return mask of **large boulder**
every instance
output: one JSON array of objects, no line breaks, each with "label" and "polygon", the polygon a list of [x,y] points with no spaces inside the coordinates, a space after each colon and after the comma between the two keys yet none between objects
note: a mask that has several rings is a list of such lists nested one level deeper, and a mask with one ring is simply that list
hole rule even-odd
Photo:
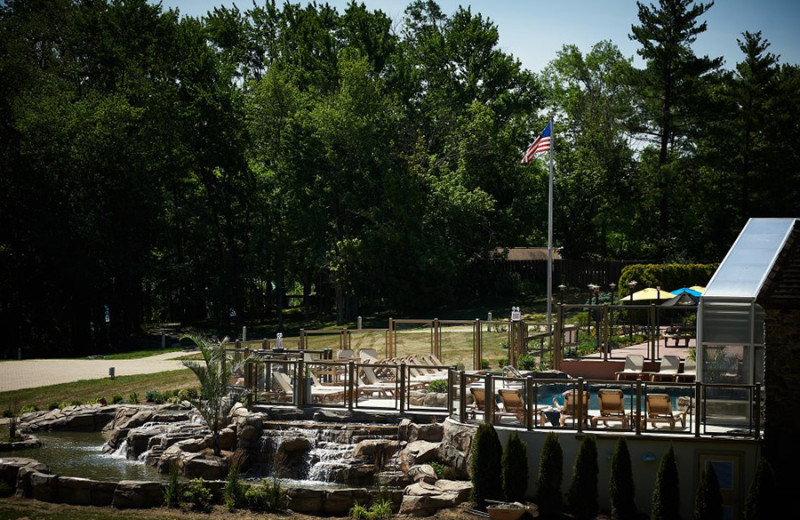
[{"label": "large boulder", "polygon": [[468,499],[470,494],[471,484],[467,482],[458,482],[441,480],[433,484],[418,482],[406,487],[399,513],[404,515],[417,516],[431,516],[441,509],[454,507]]},{"label": "large boulder", "polygon": [[437,459],[440,443],[436,443],[422,440],[419,440],[408,443],[398,455],[401,464],[411,466],[431,462]]},{"label": "large boulder", "polygon": [[417,424],[413,423],[409,425],[408,432],[408,441],[411,442],[418,440],[423,440],[431,442],[441,442],[443,439],[443,425],[437,422],[436,423],[422,424]]},{"label": "large boulder", "polygon": [[47,502],[57,502],[58,498],[58,475],[35,472],[29,475],[29,479],[31,490],[31,494],[34,499]]},{"label": "large boulder", "polygon": [[31,474],[36,472],[45,473],[50,473],[48,466],[33,459],[21,457],[10,457],[0,459],[0,482],[4,482],[10,490],[16,489],[19,496],[30,497],[31,495],[29,478]]},{"label": "large boulder", "polygon": [[160,507],[164,501],[164,493],[163,486],[158,482],[134,481],[120,481],[115,488],[112,506],[122,509],[133,508],[147,508]]},{"label": "large boulder", "polygon": [[183,458],[182,467],[182,474],[188,478],[202,478],[205,480],[211,480],[224,479],[228,471],[228,466],[226,458],[205,455],[204,454],[188,454]]},{"label": "large boulder", "polygon": [[73,431],[100,431],[110,422],[114,420],[117,412],[117,405],[103,406],[97,404],[91,405],[68,406],[62,409],[54,409],[42,414],[25,414],[20,424],[20,429],[25,432],[36,431],[62,430]]},{"label": "large boulder", "polygon": [[437,481],[436,473],[433,467],[427,464],[411,466],[408,471],[408,475],[414,483],[423,482],[433,484]]},{"label": "large boulder", "polygon": [[374,464],[377,463],[383,463],[396,454],[399,447],[398,441],[387,439],[367,439],[359,442],[354,449],[353,454],[354,458],[363,460],[365,462]]},{"label": "large boulder", "polygon": [[293,511],[306,514],[316,515],[322,512],[322,505],[325,498],[325,491],[318,489],[294,488],[289,488],[288,493],[289,499],[288,508]]},{"label": "large boulder", "polygon": [[370,494],[368,490],[360,488],[345,488],[332,490],[327,492],[323,504],[322,512],[327,515],[346,515],[349,511],[356,503],[363,504],[367,503],[370,499]]},{"label": "large boulder", "polygon": [[75,505],[91,505],[91,496],[92,480],[84,478],[60,476],[58,480],[57,497],[57,502]]},{"label": "large boulder", "polygon": [[472,440],[477,430],[477,425],[464,424],[448,419],[444,420],[443,429],[443,439],[439,446],[437,457],[443,463],[454,468],[458,477],[463,478],[468,478],[469,474],[469,460],[471,453]]}]

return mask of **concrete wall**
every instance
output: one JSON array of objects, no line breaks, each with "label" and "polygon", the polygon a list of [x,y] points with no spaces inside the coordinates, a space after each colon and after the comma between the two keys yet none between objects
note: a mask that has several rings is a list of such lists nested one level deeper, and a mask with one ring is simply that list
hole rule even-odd
[{"label": "concrete wall", "polygon": [[[639,511],[649,513],[656,473],[662,456],[667,452],[670,441],[674,447],[680,478],[680,496],[681,514],[683,518],[692,518],[696,490],[699,480],[699,471],[702,461],[709,457],[715,460],[736,460],[737,477],[733,489],[726,498],[733,503],[734,519],[741,518],[746,494],[751,484],[759,454],[758,441],[734,439],[699,439],[692,437],[653,435],[636,436],[628,433],[626,440],[630,452],[634,479],[636,503]],[[597,440],[599,473],[598,478],[600,511],[610,511],[609,486],[611,460],[619,435],[601,432],[594,434]],[[515,430],[527,445],[530,472],[528,490],[529,497],[535,497],[535,487],[540,453],[547,432],[518,430],[498,427],[497,431],[504,447],[510,434]],[[564,456],[562,491],[566,494],[572,478],[574,462],[581,442],[586,434],[558,432]]]},{"label": "concrete wall", "polygon": [[[576,378],[581,377],[585,379],[597,379],[614,380],[616,377],[615,373],[623,370],[625,364],[624,360],[611,360],[607,361],[588,359],[569,359],[567,360],[562,360],[560,369],[571,377]],[[659,372],[660,363],[656,361],[645,361],[643,367],[643,372]],[[684,370],[681,362],[680,371]]]}]

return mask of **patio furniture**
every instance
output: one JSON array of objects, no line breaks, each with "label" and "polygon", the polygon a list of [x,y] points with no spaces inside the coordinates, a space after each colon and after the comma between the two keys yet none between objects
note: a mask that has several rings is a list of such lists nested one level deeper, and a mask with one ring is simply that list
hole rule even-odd
[{"label": "patio furniture", "polygon": [[582,400],[580,414],[580,418],[579,416],[577,392],[569,390],[563,393],[564,399],[564,405],[561,409],[560,426],[563,427],[569,419],[574,424],[579,418],[581,424],[585,426],[589,425],[588,407],[589,395],[586,391],[582,392]]},{"label": "patio furniture", "polygon": [[669,394],[646,394],[646,416],[642,418],[641,429],[646,429],[647,422],[650,422],[651,426],[655,428],[656,423],[667,423],[674,431],[677,421],[681,421],[681,427],[685,429],[685,420],[687,411],[673,411]]},{"label": "patio furniture", "polygon": [[661,360],[658,372],[650,374],[650,380],[654,382],[661,381],[668,381],[672,382],[675,381],[680,367],[680,359],[678,356],[670,355],[664,355]]},{"label": "patio furniture", "polygon": [[644,356],[637,354],[630,354],[626,356],[624,370],[615,373],[617,380],[636,380],[641,378],[643,374]]},{"label": "patio furniture", "polygon": [[627,430],[629,418],[624,406],[624,395],[622,389],[599,389],[598,396],[600,411],[600,415],[591,417],[592,427],[596,427],[598,422],[602,421],[607,428],[609,421],[621,422],[622,428]]},{"label": "patio furniture", "polygon": [[687,358],[684,362],[683,372],[679,372],[676,376],[676,382],[694,382],[696,378],[696,360],[691,358]]},{"label": "patio furniture", "polygon": [[[485,416],[486,408],[486,396],[484,388],[474,387],[470,387],[470,392],[473,397],[473,405],[466,410],[474,420],[476,412],[479,412]],[[504,415],[504,409],[491,398],[490,402],[496,415],[499,414]]]},{"label": "patio furniture", "polygon": [[520,390],[512,389],[499,389],[498,391],[501,401],[506,412],[514,415],[519,422],[525,424],[525,404]]}]

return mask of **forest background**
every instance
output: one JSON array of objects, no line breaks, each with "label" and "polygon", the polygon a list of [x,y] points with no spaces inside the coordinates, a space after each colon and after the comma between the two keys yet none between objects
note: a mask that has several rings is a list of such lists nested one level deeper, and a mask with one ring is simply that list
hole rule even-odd
[{"label": "forest background", "polygon": [[162,321],[236,326],[282,315],[289,293],[303,296],[305,312],[332,313],[340,324],[360,313],[390,309],[407,314],[508,292],[509,282],[489,257],[496,247],[547,245],[547,162],[519,163],[524,150],[551,117],[555,118],[555,242],[565,257],[674,262],[718,262],[749,217],[796,216],[800,192],[800,75],[797,64],[781,63],[760,31],[740,35],[741,60],[725,71],[719,58],[695,55],[691,44],[706,28],[702,15],[714,5],[681,0],[639,4],[639,20],[630,33],[646,66],[636,69],[612,41],[600,41],[589,50],[566,45],[542,72],[530,71],[498,47],[498,27],[469,7],[445,14],[434,1],[410,2],[400,25],[381,12],[353,2],[342,13],[325,4],[259,3],[251,9],[218,8],[201,18],[185,17],[142,0],[15,0],[0,6],[0,295],[1,357],[14,356],[21,346],[28,356],[88,354],[126,346],[140,336],[143,324]]}]

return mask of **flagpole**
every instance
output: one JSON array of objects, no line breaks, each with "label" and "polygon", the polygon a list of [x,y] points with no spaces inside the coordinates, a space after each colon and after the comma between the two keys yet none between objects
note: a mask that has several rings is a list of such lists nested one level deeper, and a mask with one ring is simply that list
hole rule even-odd
[{"label": "flagpole", "polygon": [[549,177],[548,212],[548,253],[547,258],[548,262],[547,285],[547,304],[546,308],[547,316],[547,332],[549,336],[552,334],[552,287],[553,265],[553,167],[554,161],[553,157],[554,143],[554,131],[553,120],[551,116],[550,125],[550,154]]}]

